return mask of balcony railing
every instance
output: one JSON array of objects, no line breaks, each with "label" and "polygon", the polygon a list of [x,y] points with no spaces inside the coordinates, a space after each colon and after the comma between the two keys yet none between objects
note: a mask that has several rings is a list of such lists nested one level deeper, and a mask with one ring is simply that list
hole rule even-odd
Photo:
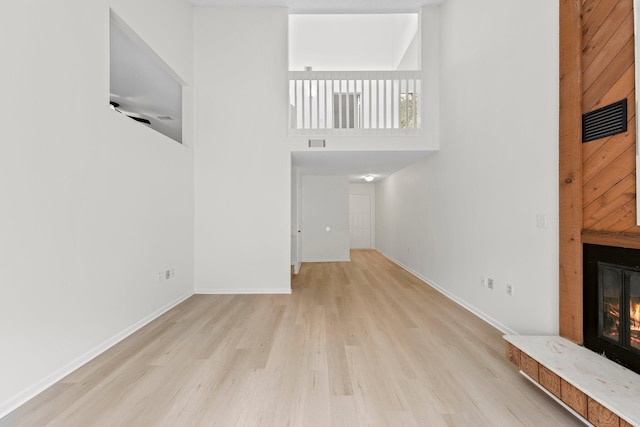
[{"label": "balcony railing", "polygon": [[352,135],[375,134],[390,135],[414,135],[419,133],[421,116],[421,71],[330,72],[326,71],[289,71],[290,133],[304,135],[325,134]]}]

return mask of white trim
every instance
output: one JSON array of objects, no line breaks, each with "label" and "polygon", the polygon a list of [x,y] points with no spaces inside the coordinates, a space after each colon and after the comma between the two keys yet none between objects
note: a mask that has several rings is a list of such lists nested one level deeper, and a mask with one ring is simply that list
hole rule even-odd
[{"label": "white trim", "polygon": [[386,258],[398,265],[428,285],[478,317],[502,332],[509,335],[520,335],[500,322],[453,294],[437,284],[436,282],[423,276],[409,267],[379,251],[377,252],[381,253]]},{"label": "white trim", "polygon": [[351,262],[350,258],[345,258],[347,259],[307,259],[303,260],[303,263],[314,263],[333,262]]},{"label": "white trim", "polygon": [[[288,71],[290,111],[301,111],[301,122],[289,115],[289,135],[386,135],[421,136],[422,132],[415,117],[420,116],[422,96],[418,96],[417,101],[413,103],[414,118],[413,127],[401,128],[400,117],[395,121],[394,106],[400,104],[400,94],[393,89],[399,87],[401,81],[406,81],[408,94],[410,81],[417,82],[422,80],[422,70],[396,70],[392,71]],[[364,118],[365,110],[371,112],[373,108],[376,112],[376,123],[374,128],[370,115],[366,129]],[[320,82],[324,82],[324,94],[325,102],[322,111],[319,111],[320,89]],[[351,111],[351,98],[360,100],[361,109]],[[331,97],[327,97],[327,82],[331,82]],[[372,82],[376,82],[376,97],[372,96]],[[413,93],[419,95],[419,85],[414,84]],[[359,123],[350,123],[350,116],[355,120],[363,120]],[[338,112],[338,123],[333,122],[336,111]],[[325,117],[324,125],[320,126],[320,117]],[[300,82],[300,104],[298,97],[298,82]],[[388,101],[392,101],[390,110],[386,110]],[[358,91],[358,82],[362,82]],[[346,123],[342,123],[344,114]],[[381,107],[383,114],[378,114]],[[378,82],[382,81],[382,89]],[[316,95],[312,95],[315,87]],[[314,128],[314,118],[317,124]],[[363,82],[370,82],[366,86]],[[331,118],[331,123],[326,119]],[[336,95],[339,95],[336,103]]]},{"label": "white trim", "polygon": [[239,289],[235,288],[221,289],[196,289],[195,294],[206,295],[232,295],[255,294],[291,294],[292,292],[290,287],[288,288],[249,288]]},{"label": "white trim", "polygon": [[138,322],[82,355],[16,395],[0,404],[0,418],[2,418],[62,379],[111,348],[129,336],[192,296],[194,292],[189,292],[144,318]]}]

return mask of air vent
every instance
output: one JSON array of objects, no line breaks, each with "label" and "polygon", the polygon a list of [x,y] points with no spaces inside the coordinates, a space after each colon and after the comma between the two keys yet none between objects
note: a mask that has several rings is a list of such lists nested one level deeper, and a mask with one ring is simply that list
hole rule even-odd
[{"label": "air vent", "polygon": [[326,147],[326,141],[323,139],[310,139],[308,140],[309,144],[309,147],[312,148],[322,148]]},{"label": "air vent", "polygon": [[627,131],[627,98],[585,114],[582,117],[582,127],[583,131],[582,140],[583,143],[625,132]]}]

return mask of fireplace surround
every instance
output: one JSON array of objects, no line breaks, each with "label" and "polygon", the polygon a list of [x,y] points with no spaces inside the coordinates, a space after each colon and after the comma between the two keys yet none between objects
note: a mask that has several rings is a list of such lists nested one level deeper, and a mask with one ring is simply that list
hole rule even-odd
[{"label": "fireplace surround", "polygon": [[640,374],[640,250],[597,245],[584,244],[584,267],[583,312],[584,346]]}]

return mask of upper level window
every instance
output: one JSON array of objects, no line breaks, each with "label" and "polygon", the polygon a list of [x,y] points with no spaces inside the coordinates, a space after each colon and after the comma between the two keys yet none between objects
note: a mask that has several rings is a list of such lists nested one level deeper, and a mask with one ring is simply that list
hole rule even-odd
[{"label": "upper level window", "polygon": [[332,133],[357,134],[375,132],[407,134],[416,133],[420,127],[421,78],[420,65],[420,38],[418,14],[381,14],[363,15],[352,14],[348,15],[289,15],[289,77],[290,133]]}]

